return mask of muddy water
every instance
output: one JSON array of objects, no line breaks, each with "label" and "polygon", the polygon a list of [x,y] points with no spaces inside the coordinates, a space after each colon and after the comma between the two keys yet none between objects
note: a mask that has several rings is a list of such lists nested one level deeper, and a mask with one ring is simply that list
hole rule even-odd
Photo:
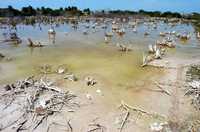
[{"label": "muddy water", "polygon": [[[114,82],[124,81],[131,79],[140,77],[149,72],[144,70],[140,68],[143,47],[145,47],[145,44],[143,40],[137,39],[137,42],[130,42],[133,40],[128,31],[127,35],[124,38],[116,36],[113,39],[113,44],[106,45],[104,42],[104,32],[103,28],[96,32],[92,29],[87,36],[82,34],[83,27],[80,26],[80,29],[76,30],[71,29],[70,25],[62,25],[56,28],[57,32],[55,38],[48,36],[47,32],[51,25],[42,25],[42,30],[40,30],[38,26],[29,26],[19,25],[17,28],[17,32],[19,36],[23,40],[22,44],[15,45],[8,43],[1,43],[1,52],[8,56],[12,57],[14,59],[11,61],[7,61],[5,60],[1,61],[0,72],[1,72],[0,83],[5,83],[37,73],[35,69],[39,66],[47,64],[58,66],[59,65],[66,64],[73,72],[82,73],[82,72],[95,73],[99,74],[108,78]],[[136,49],[132,52],[124,54],[118,51],[115,45],[113,45],[117,42],[124,42],[130,44]],[[27,38],[31,37],[33,39],[41,42],[47,46],[40,48],[31,48],[27,47]],[[1,34],[9,31],[1,28]],[[4,39],[3,35],[1,35],[0,39]],[[147,41],[147,37],[146,39],[144,41]]]},{"label": "muddy water", "polygon": [[[125,80],[135,78],[142,76],[150,72],[146,69],[142,69],[138,66],[141,64],[142,53],[147,49],[147,44],[154,44],[157,39],[163,39],[158,36],[159,32],[168,31],[176,31],[181,33],[185,32],[190,32],[192,36],[190,41],[183,42],[176,40],[177,45],[176,49],[168,51],[171,56],[184,57],[191,58],[189,57],[199,56],[199,51],[200,45],[199,41],[195,37],[193,26],[184,24],[179,24],[175,27],[171,27],[165,23],[159,22],[156,30],[142,24],[137,27],[138,33],[133,33],[131,28],[129,28],[124,23],[124,27],[126,30],[126,34],[122,37],[115,35],[112,40],[112,44],[106,45],[104,42],[104,33],[111,30],[110,27],[107,29],[103,29],[99,28],[95,29],[84,29],[84,23],[80,23],[78,30],[73,30],[70,24],[65,24],[55,28],[56,32],[56,37],[48,36],[47,32],[51,25],[41,25],[41,29],[37,24],[34,26],[17,25],[17,32],[20,38],[22,38],[23,42],[22,44],[16,46],[8,43],[0,43],[0,51],[6,55],[14,58],[11,62],[1,61],[0,72],[1,74],[0,79],[0,83],[8,82],[16,79],[22,76],[23,77],[35,73],[34,68],[40,65],[47,64],[55,64],[53,65],[66,64],[70,66],[74,71],[81,72],[88,70],[92,73],[94,71],[98,72],[103,75],[114,80],[117,78],[116,83],[119,80]],[[114,44],[121,43],[127,44],[132,46],[134,50],[133,52],[127,54],[123,54],[117,51]],[[27,47],[27,38],[31,38],[41,42],[47,46],[43,48],[36,48],[32,49]],[[10,31],[7,29],[0,29],[0,40],[4,39],[2,33],[7,33]],[[83,35],[83,30],[89,30],[89,35]],[[149,36],[144,37],[144,32],[146,31],[151,32]],[[151,71],[153,75],[155,71]]]},{"label": "muddy water", "polygon": [[78,74],[83,72],[89,74],[98,74],[101,76],[113,81],[113,83],[126,81],[134,79],[139,78],[150,72],[154,72],[147,69],[143,69],[140,67],[141,61],[141,55],[138,51],[127,53],[120,53],[116,48],[112,49],[111,48],[107,49],[103,47],[99,46],[92,46],[94,47],[71,48],[55,47],[51,47],[37,48],[33,49],[25,48],[19,51],[16,51],[19,49],[11,50],[16,52],[9,54],[9,55],[14,57],[12,61],[7,61],[5,60],[1,62],[1,83],[12,81],[22,76],[23,77],[34,74],[38,73],[38,67],[47,64],[54,66],[54,69],[60,65],[66,65],[69,70],[74,72]]}]

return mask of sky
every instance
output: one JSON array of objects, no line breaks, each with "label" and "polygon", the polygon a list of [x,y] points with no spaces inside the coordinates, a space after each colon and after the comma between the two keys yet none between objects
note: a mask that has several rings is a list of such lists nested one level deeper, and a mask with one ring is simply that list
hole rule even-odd
[{"label": "sky", "polygon": [[43,7],[41,6],[55,8],[71,6],[76,6],[81,9],[88,8],[92,9],[93,10],[101,10],[103,9],[108,10],[115,9],[128,10],[132,10],[136,11],[141,9],[151,11],[170,11],[183,13],[200,12],[200,0],[0,0],[0,8],[4,8],[10,5],[16,8],[21,8],[21,7],[30,5],[34,7]]}]

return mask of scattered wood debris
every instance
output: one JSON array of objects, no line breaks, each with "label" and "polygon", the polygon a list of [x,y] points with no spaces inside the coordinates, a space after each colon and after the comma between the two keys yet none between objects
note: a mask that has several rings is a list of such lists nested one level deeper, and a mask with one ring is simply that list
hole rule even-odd
[{"label": "scattered wood debris", "polygon": [[27,46],[32,47],[44,47],[44,45],[43,45],[39,42],[35,43],[37,42],[34,43],[29,37],[28,39],[29,45]]},{"label": "scattered wood debris", "polygon": [[196,109],[200,110],[200,81],[193,80],[193,81],[188,83],[188,87],[186,93],[185,91],[185,95],[193,96],[192,97],[192,103]]},{"label": "scattered wood debris", "polygon": [[167,90],[162,87],[164,86],[162,86],[157,82],[155,80],[155,84],[159,89],[158,90],[154,90],[152,91],[162,92],[160,93],[165,93],[167,95],[171,96],[171,93]]},{"label": "scattered wood debris", "polygon": [[67,68],[66,67],[61,65],[61,67],[60,65],[57,69],[57,73],[60,74],[64,74],[67,70]]},{"label": "scattered wood debris", "polygon": [[[64,91],[60,89],[55,86],[53,86],[52,82],[43,80],[44,79],[37,80],[33,78],[35,77],[30,77],[26,79],[12,84],[9,84],[4,87],[4,91],[1,92],[0,99],[0,108],[1,112],[0,117],[1,130],[4,131],[9,131],[14,129],[18,131],[24,130],[33,131],[39,128],[39,126],[43,124],[43,122],[47,121],[48,117],[52,116],[52,115],[56,116],[55,112],[56,113],[61,113],[63,110],[68,109],[74,109],[80,106],[78,104],[72,100],[76,97],[76,96],[68,91]],[[69,122],[68,121],[68,127],[69,125],[72,132],[72,128]],[[11,114],[10,111],[14,111]]]},{"label": "scattered wood debris", "polygon": [[13,32],[9,33],[8,39],[7,37],[3,42],[9,42],[14,44],[18,44],[22,43],[22,41],[18,36],[16,32]]},{"label": "scattered wood debris", "polygon": [[130,114],[129,110],[126,110],[126,114],[121,124],[120,129],[119,131],[122,132],[124,126]]},{"label": "scattered wood debris", "polygon": [[148,65],[149,63],[150,62],[154,60],[154,56],[152,55],[147,55],[143,54],[143,58],[142,65],[140,66],[144,67]]},{"label": "scattered wood debris", "polygon": [[131,106],[127,104],[122,100],[120,105],[119,108],[123,108],[121,109],[125,111],[125,114],[122,120],[119,130],[119,132],[122,132],[125,125],[128,120],[129,117],[131,113],[131,111],[137,112],[138,114],[142,114],[142,115],[144,114],[152,118],[153,117],[160,117],[166,119],[166,117],[162,115],[155,113],[149,112],[140,108]]},{"label": "scattered wood debris", "polygon": [[86,132],[104,132],[106,129],[106,127],[101,125],[102,124],[94,123],[90,123],[89,126],[89,130]]},{"label": "scattered wood debris", "polygon": [[68,74],[63,78],[71,81],[78,81],[78,78],[73,74],[69,74],[71,73]]},{"label": "scattered wood debris", "polygon": [[194,107],[198,110],[200,110],[200,66],[196,65],[190,67],[189,68],[186,74],[187,78],[188,83],[187,81],[187,83],[185,95],[191,96],[192,97],[191,102]]},{"label": "scattered wood debris", "polygon": [[159,114],[146,111],[140,108],[134,107],[127,104],[122,100],[120,105],[119,108],[122,108],[126,110],[138,112],[142,114],[143,114],[147,115],[151,117],[158,116],[163,118],[167,118],[163,115],[161,115]]},{"label": "scattered wood debris", "polygon": [[93,86],[98,82],[92,77],[89,76],[85,78],[85,79],[87,86]]}]

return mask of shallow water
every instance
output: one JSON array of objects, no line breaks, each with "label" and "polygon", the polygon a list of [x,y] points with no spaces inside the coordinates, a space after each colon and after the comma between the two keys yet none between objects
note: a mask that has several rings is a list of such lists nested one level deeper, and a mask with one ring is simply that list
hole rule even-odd
[{"label": "shallow water", "polygon": [[[65,24],[55,27],[56,33],[55,39],[47,34],[47,32],[51,25],[41,25],[41,30],[37,23],[35,26],[19,25],[17,27],[17,32],[19,36],[23,40],[22,44],[16,45],[5,43],[0,43],[1,52],[7,56],[13,57],[12,61],[1,60],[0,65],[0,84],[5,83],[37,73],[37,67],[45,64],[49,64],[55,67],[65,63],[70,71],[77,73],[97,74],[107,79],[112,80],[113,83],[127,81],[137,79],[141,77],[144,77],[148,74],[155,75],[157,69],[142,68],[140,67],[143,53],[147,48],[147,44],[154,44],[157,39],[161,39],[158,34],[162,31],[166,31],[189,32],[192,34],[192,38],[186,42],[176,41],[177,45],[176,49],[169,50],[170,55],[180,57],[189,57],[199,56],[200,43],[195,36],[193,27],[191,25],[181,24],[174,27],[171,27],[161,21],[155,30],[142,24],[137,27],[138,33],[134,33],[125,23],[124,27],[126,30],[126,34],[122,37],[115,35],[112,39],[111,44],[104,44],[104,34],[106,31],[110,31],[110,27],[107,29],[103,29],[99,28],[95,29],[89,28],[89,35],[83,35],[84,25],[86,23],[80,23],[77,30],[73,29],[70,24]],[[122,53],[118,51],[115,45],[117,43],[124,43],[133,47],[133,52],[127,53]],[[36,40],[48,46],[41,48],[31,48],[27,47],[27,38],[31,37],[34,42]],[[8,32],[8,29],[0,29],[0,40],[4,39],[2,33]],[[150,32],[150,36],[144,36],[145,30]]]}]

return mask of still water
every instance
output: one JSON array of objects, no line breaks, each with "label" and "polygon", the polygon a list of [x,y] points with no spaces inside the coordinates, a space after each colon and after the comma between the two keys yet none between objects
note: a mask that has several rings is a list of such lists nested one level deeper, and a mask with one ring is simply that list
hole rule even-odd
[{"label": "still water", "polygon": [[[149,80],[148,76],[151,77],[163,71],[152,68],[141,68],[140,66],[142,62],[142,56],[143,52],[147,51],[148,44],[154,44],[158,40],[163,38],[159,36],[159,32],[174,31],[182,33],[187,32],[191,34],[191,39],[185,42],[182,42],[176,38],[176,49],[169,50],[170,55],[177,57],[188,57],[188,58],[199,55],[200,43],[195,36],[194,30],[191,24],[177,24],[176,26],[172,27],[165,23],[161,22],[157,22],[157,30],[143,24],[139,24],[137,27],[137,33],[134,33],[132,28],[129,28],[128,24],[124,23],[123,26],[125,28],[126,34],[123,36],[114,35],[109,44],[104,43],[104,34],[111,31],[111,23],[106,30],[99,27],[95,29],[91,28],[85,29],[85,22],[78,24],[78,29],[74,30],[70,24],[63,24],[55,27],[56,36],[48,36],[48,30],[52,26],[50,25],[37,24],[33,26],[27,25],[17,25],[17,34],[22,39],[22,43],[18,45],[14,45],[9,43],[0,43],[0,52],[14,59],[10,61],[2,60],[0,62],[0,84],[6,83],[32,75],[38,75],[37,67],[47,64],[57,66],[65,64],[70,70],[77,74],[85,73],[86,74],[96,74],[108,80],[111,80],[112,84],[128,82],[132,80],[145,79]],[[116,46],[116,43],[121,43],[129,45],[133,48],[133,52],[124,53],[120,52]],[[34,41],[38,41],[47,46],[39,48],[31,48],[26,45],[28,45],[27,38],[30,38]],[[3,33],[8,33],[9,29],[0,29],[0,40],[4,39]],[[143,36],[147,30],[151,34],[148,36]],[[83,34],[84,29],[88,31],[88,35]]]}]

